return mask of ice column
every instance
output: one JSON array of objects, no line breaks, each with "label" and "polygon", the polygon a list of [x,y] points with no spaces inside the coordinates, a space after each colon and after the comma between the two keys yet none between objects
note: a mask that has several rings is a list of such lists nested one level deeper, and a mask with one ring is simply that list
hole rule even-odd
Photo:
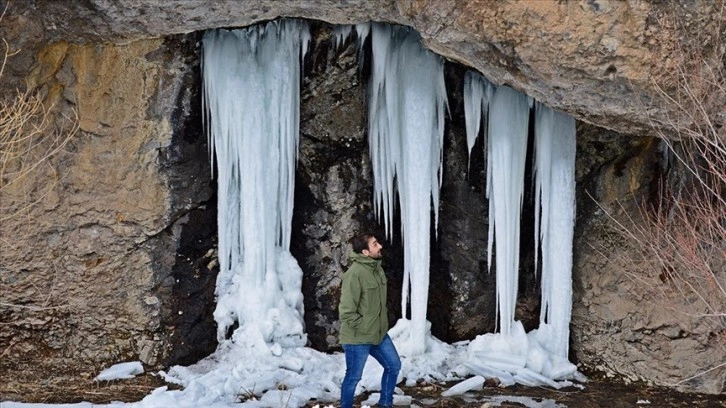
[{"label": "ice column", "polygon": [[499,87],[492,91],[492,85],[474,73],[466,73],[464,93],[467,129],[470,151],[478,134],[482,116],[488,111],[487,170],[487,195],[489,199],[489,263],[491,268],[492,248],[496,245],[497,305],[501,333],[477,336],[467,347],[468,359],[464,364],[472,373],[488,377],[497,377],[505,384],[519,383],[530,386],[547,385],[557,388],[570,384],[566,379],[579,378],[576,367],[567,360],[572,292],[571,276],[575,194],[574,171],[575,147],[575,123],[573,118],[554,111],[538,103],[535,107],[535,232],[535,238],[542,251],[542,314],[539,328],[526,334],[522,323],[514,320],[514,309],[516,302],[519,258],[520,224],[529,117],[532,100],[506,87]]},{"label": "ice column", "polygon": [[493,243],[496,247],[496,272],[497,304],[500,332],[508,336],[512,330],[518,286],[520,223],[522,204],[530,104],[530,98],[506,86],[501,86],[494,90],[489,110],[487,154],[487,196],[489,200],[489,238],[488,251],[490,268]]},{"label": "ice column", "polygon": [[541,246],[542,258],[542,298],[541,302],[540,331],[549,335],[548,345],[554,355],[567,359],[568,355],[569,328],[572,298],[572,249],[575,213],[575,120],[570,116],[553,110],[540,103],[536,103],[535,114],[535,172],[536,178],[535,201],[535,241]]},{"label": "ice column", "polygon": [[[405,28],[373,23],[370,29],[372,45],[372,69],[369,87],[369,132],[370,152],[375,183],[374,190],[374,207],[378,216],[383,216],[387,234],[391,235],[395,190],[397,189],[401,210],[404,251],[404,273],[402,309],[404,320],[406,316],[409,287],[411,308],[410,341],[401,347],[403,354],[415,355],[424,352],[427,329],[426,315],[429,279],[429,259],[431,207],[433,201],[436,223],[438,219],[439,190],[442,176],[444,112],[447,103],[443,72],[443,60],[423,47],[419,36],[415,31]],[[368,28],[358,25],[359,38],[368,33]]]},{"label": "ice column", "polygon": [[217,164],[218,199],[219,253],[220,270],[216,287],[217,305],[214,315],[218,325],[218,338],[221,343],[226,337],[229,329],[238,321],[239,327],[234,334],[233,340],[265,349],[272,342],[285,346],[304,345],[302,294],[301,290],[302,272],[289,252],[295,170],[298,140],[299,114],[300,62],[304,56],[309,38],[308,26],[300,21],[283,20],[239,30],[216,30],[205,33],[203,40],[203,100],[210,147]]}]

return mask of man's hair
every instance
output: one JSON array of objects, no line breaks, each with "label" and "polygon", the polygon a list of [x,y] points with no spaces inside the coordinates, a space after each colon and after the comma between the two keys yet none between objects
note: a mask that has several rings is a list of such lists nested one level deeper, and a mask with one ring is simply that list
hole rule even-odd
[{"label": "man's hair", "polygon": [[369,233],[365,233],[356,236],[351,239],[351,243],[354,251],[362,254],[362,250],[369,250],[368,242],[374,235]]}]

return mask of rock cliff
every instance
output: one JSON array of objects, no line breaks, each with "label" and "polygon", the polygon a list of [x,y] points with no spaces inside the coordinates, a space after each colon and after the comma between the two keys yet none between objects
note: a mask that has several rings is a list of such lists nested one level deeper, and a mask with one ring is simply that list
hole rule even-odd
[{"label": "rock cliff", "polygon": [[217,1],[191,0],[180,2],[139,1],[132,5],[116,0],[92,0],[84,2],[58,2],[47,0],[31,0],[13,6],[15,15],[29,25],[42,27],[45,41],[64,40],[85,43],[127,43],[138,39],[155,38],[219,27],[240,27],[280,17],[298,17],[340,24],[379,21],[410,26],[420,32],[426,45],[439,54],[477,70],[497,84],[505,83],[551,106],[592,124],[626,133],[650,133],[652,125],[669,123],[674,112],[658,103],[659,90],[654,86],[653,79],[667,89],[669,85],[667,75],[687,58],[684,47],[694,48],[723,46],[723,2],[701,1],[659,2],[595,0],[567,1],[450,1],[416,0],[342,2],[326,0],[285,2],[275,1]]}]

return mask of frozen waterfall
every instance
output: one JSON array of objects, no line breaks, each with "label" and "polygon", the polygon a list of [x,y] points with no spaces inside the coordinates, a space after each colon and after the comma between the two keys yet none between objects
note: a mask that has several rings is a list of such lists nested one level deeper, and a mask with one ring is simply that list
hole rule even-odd
[{"label": "frozen waterfall", "polygon": [[[437,223],[439,192],[442,174],[444,115],[447,103],[443,72],[443,60],[423,47],[420,36],[411,29],[375,23],[370,26],[372,53],[372,67],[368,93],[369,103],[369,133],[370,153],[375,183],[374,190],[374,206],[378,217],[382,213],[388,237],[392,234],[392,221],[395,197],[393,191],[398,191],[401,214],[404,249],[404,274],[401,325],[409,324],[409,339],[396,342],[402,355],[416,355],[424,352],[429,328],[426,318],[429,283],[429,258],[432,202]],[[410,323],[406,321],[409,287],[411,311]],[[359,33],[368,33],[366,28],[358,28]],[[361,44],[365,38],[362,34],[359,39]]]},{"label": "frozen waterfall", "polygon": [[303,346],[306,340],[303,328],[303,307],[301,290],[302,272],[289,252],[295,170],[298,140],[299,116],[300,61],[304,57],[310,36],[306,23],[293,20],[282,20],[244,29],[207,31],[203,39],[203,100],[210,147],[217,162],[219,247],[220,270],[216,287],[217,305],[214,315],[218,325],[217,337],[220,342],[226,338],[228,330],[237,322],[239,327],[232,336],[236,341],[266,350],[273,342],[285,346]]},{"label": "frozen waterfall", "polygon": [[515,320],[514,312],[518,288],[520,224],[531,99],[505,86],[495,87],[478,74],[469,71],[465,78],[464,91],[467,137],[470,154],[483,120],[487,127],[487,195],[489,199],[489,235],[488,252],[490,268],[492,253],[496,249],[497,313],[500,333],[480,335],[468,345],[468,360],[464,363],[472,373],[487,377],[498,377],[503,384],[546,385],[559,388],[570,383],[565,379],[582,378],[568,359],[569,326],[572,297],[572,244],[574,225],[575,188],[574,175],[575,153],[575,122],[572,117],[552,110],[539,103],[535,104],[535,239],[542,251],[542,305],[540,327],[527,334],[521,323]]},{"label": "frozen waterfall", "polygon": [[535,106],[535,172],[536,178],[535,201],[535,241],[541,246],[542,258],[542,268],[541,283],[542,290],[540,328],[541,332],[545,324],[549,325],[548,332],[549,338],[547,342],[555,355],[567,359],[569,347],[569,327],[572,299],[572,249],[575,215],[575,120],[570,116],[553,110],[538,102]]},{"label": "frozen waterfall", "polygon": [[[470,153],[482,125],[487,139],[487,195],[490,200],[489,257],[496,246],[497,306],[499,333],[483,334],[467,344],[449,345],[432,338],[426,318],[429,284],[429,251],[431,231],[437,229],[439,192],[442,179],[444,115],[447,105],[442,59],[423,48],[419,35],[407,28],[371,23],[354,26],[360,45],[370,38],[372,56],[368,98],[370,156],[374,175],[374,208],[389,237],[393,235],[394,207],[400,202],[402,240],[404,244],[403,316],[389,332],[404,358],[401,374],[409,386],[421,379],[444,381],[471,374],[500,378],[503,385],[513,384],[562,386],[577,375],[576,368],[566,360],[571,297],[572,229],[574,218],[574,119],[539,104],[535,105],[537,225],[536,240],[542,245],[542,320],[539,328],[527,334],[514,316],[519,264],[519,232],[531,98],[506,87],[496,87],[474,72],[466,74],[464,87],[467,139]],[[301,62],[310,39],[307,25],[301,21],[283,20],[239,30],[209,30],[203,38],[203,100],[211,153],[217,164],[219,245],[216,318],[220,347],[213,355],[190,368],[176,367],[170,372],[185,384],[184,397],[208,405],[221,400],[237,402],[239,390],[253,388],[263,394],[261,401],[272,406],[281,400],[298,407],[311,399],[335,401],[345,366],[341,354],[325,355],[305,347],[301,285],[303,273],[289,252],[295,169],[298,139]],[[379,386],[381,366],[368,363],[361,385],[370,390]],[[339,47],[352,32],[352,27],[335,28],[335,47]],[[237,323],[230,342],[226,340]],[[278,384],[289,387],[279,391]]]},{"label": "frozen waterfall", "polygon": [[489,109],[489,118],[487,152],[487,196],[489,200],[489,235],[488,254],[490,268],[493,246],[496,245],[496,290],[500,332],[505,335],[511,335],[518,287],[520,223],[522,204],[529,118],[530,97],[505,86],[501,86],[494,90]]}]

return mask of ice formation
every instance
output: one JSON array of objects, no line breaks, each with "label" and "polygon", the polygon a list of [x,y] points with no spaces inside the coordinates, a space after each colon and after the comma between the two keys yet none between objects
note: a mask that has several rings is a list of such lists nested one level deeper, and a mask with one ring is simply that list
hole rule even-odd
[{"label": "ice formation", "polygon": [[491,269],[492,251],[496,245],[496,277],[497,309],[499,317],[499,328],[502,334],[509,335],[512,329],[518,286],[520,223],[522,204],[529,118],[530,97],[505,86],[494,89],[489,108],[487,151],[487,196],[489,200],[489,240],[488,247],[489,265]]},{"label": "ice formation", "polygon": [[[301,271],[288,251],[295,157],[297,149],[300,60],[309,38],[305,24],[286,20],[244,30],[217,30],[205,34],[203,71],[206,119],[218,164],[220,273],[217,287],[220,348],[211,356],[191,367],[174,367],[169,375],[186,385],[183,394],[154,393],[147,402],[165,400],[235,403],[239,390],[251,387],[261,400],[250,404],[298,406],[313,398],[322,401],[335,401],[344,370],[342,355],[326,355],[300,346],[306,341],[302,326]],[[554,259],[567,259],[561,253],[542,255],[542,270],[551,286],[543,286],[543,321],[538,329],[526,334],[520,322],[514,320],[518,266],[519,223],[531,99],[507,87],[495,87],[477,74],[467,74],[465,82],[468,145],[470,152],[482,123],[487,133],[487,193],[490,199],[490,254],[496,241],[499,325],[501,333],[487,334],[454,346],[432,338],[426,316],[428,286],[431,202],[437,223],[446,99],[442,60],[421,47],[419,36],[410,30],[378,24],[359,24],[355,28],[360,44],[370,36],[373,56],[369,94],[369,131],[371,158],[375,178],[374,205],[389,235],[393,234],[391,221],[397,193],[401,208],[405,270],[404,317],[410,288],[411,321],[402,317],[389,332],[404,358],[401,376],[411,386],[418,380],[451,380],[473,374],[485,378],[496,376],[505,384],[564,386],[578,373],[553,345],[568,337],[560,329],[569,325],[569,311],[553,291],[571,285],[565,272],[567,264],[550,265]],[[544,251],[565,250],[568,244],[550,215],[574,211],[557,178],[567,173],[575,154],[547,152],[547,146],[567,144],[574,150],[574,121],[537,104],[537,117],[551,117],[535,125],[542,144],[536,161],[538,178],[550,173],[550,181],[538,181],[538,199],[543,208],[538,231]],[[382,368],[370,359],[358,390],[376,390]],[[346,27],[335,33],[337,48],[353,30]],[[236,320],[240,324],[230,341],[224,339]],[[561,169],[549,163],[562,160]]]},{"label": "ice formation", "polygon": [[295,170],[298,140],[299,116],[300,62],[304,56],[310,36],[306,23],[294,20],[281,20],[240,30],[216,30],[205,33],[203,40],[203,96],[210,147],[217,162],[219,246],[220,270],[217,281],[217,307],[214,313],[218,326],[217,340],[224,341],[235,323],[240,324],[233,336],[234,340],[264,350],[276,343],[285,346],[301,346],[305,344],[301,287],[302,272],[289,252]]},{"label": "ice formation", "polygon": [[572,249],[575,215],[575,120],[570,116],[553,110],[538,102],[535,106],[535,172],[536,178],[535,201],[535,241],[541,246],[542,260],[541,286],[542,290],[540,323],[549,325],[550,336],[547,343],[555,355],[568,359],[569,327],[572,299]]},{"label": "ice formation", "polygon": [[514,319],[518,280],[520,224],[531,99],[505,86],[495,88],[476,73],[466,73],[464,90],[467,136],[470,152],[478,135],[483,116],[487,117],[487,195],[490,201],[488,253],[491,267],[492,249],[496,249],[497,304],[500,332],[478,336],[468,346],[469,355],[464,364],[471,374],[499,378],[502,384],[547,385],[558,388],[571,383],[565,379],[584,379],[567,359],[572,291],[571,273],[575,199],[574,194],[575,122],[572,117],[552,110],[539,103],[535,104],[535,175],[536,179],[535,226],[535,240],[542,248],[542,314],[539,328],[527,334],[521,323]]},{"label": "ice formation", "polygon": [[[480,128],[483,122],[485,130],[486,128],[489,105],[495,88],[486,78],[472,71],[467,71],[464,80],[464,101],[466,125],[467,145],[470,158],[476,140],[480,133]],[[485,139],[484,145],[487,144]]]},{"label": "ice formation", "polygon": [[425,352],[427,329],[426,317],[429,280],[429,255],[432,202],[436,223],[438,219],[439,190],[442,176],[444,115],[447,103],[443,72],[443,59],[422,47],[420,36],[413,29],[374,23],[368,28],[358,25],[359,40],[362,45],[366,34],[370,32],[372,52],[372,65],[368,96],[370,153],[374,178],[374,207],[377,215],[383,217],[387,235],[392,236],[392,221],[396,190],[399,198],[404,249],[404,276],[402,300],[402,319],[406,319],[410,292],[410,309],[409,341],[401,340],[399,353],[410,356]]}]

